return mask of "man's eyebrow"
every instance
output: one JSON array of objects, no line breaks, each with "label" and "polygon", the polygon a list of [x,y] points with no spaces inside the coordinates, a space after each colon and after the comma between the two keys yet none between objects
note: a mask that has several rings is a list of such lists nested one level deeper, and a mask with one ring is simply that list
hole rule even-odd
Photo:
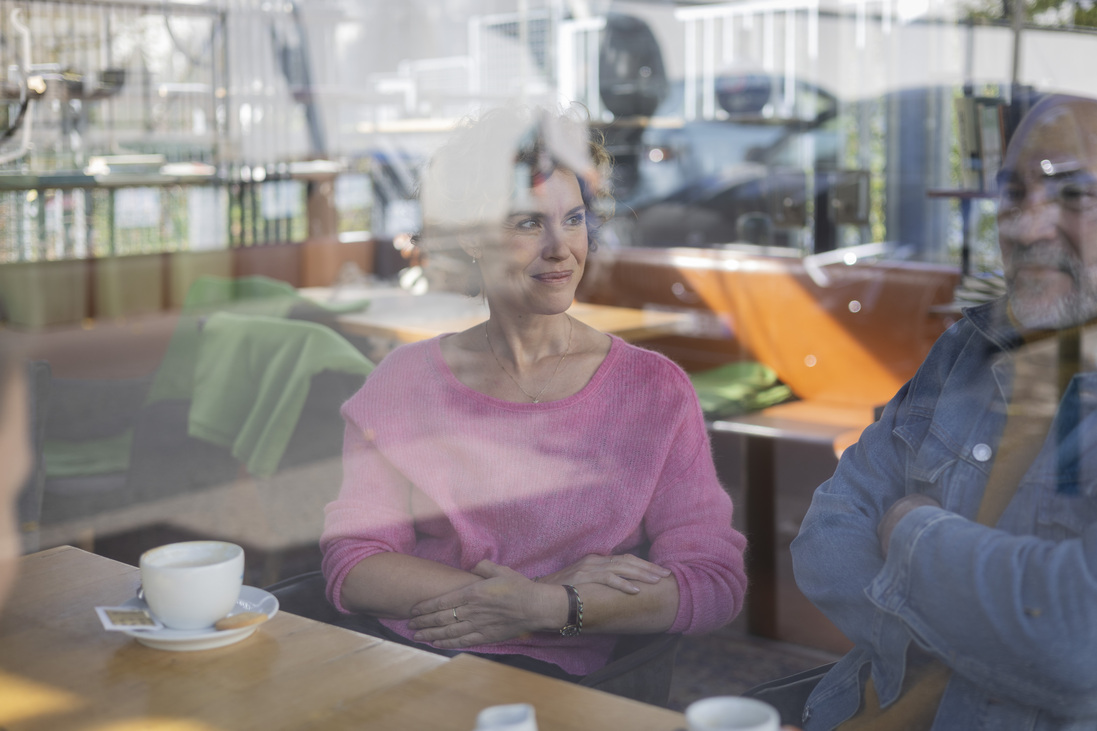
[{"label": "man's eyebrow", "polygon": [[[1092,172],[1079,163],[1073,163],[1068,167],[1062,163],[1057,165],[1048,162],[1046,166],[1042,165],[1040,178],[1046,180],[1074,180],[1097,181],[1097,176]],[[1002,168],[996,176],[996,182],[999,187],[1012,182],[1021,182],[1022,178],[1017,172],[1015,168]]]},{"label": "man's eyebrow", "polygon": [[1089,170],[1083,167],[1067,170],[1060,172],[1055,172],[1050,175],[1044,176],[1052,179],[1074,179],[1088,181],[1092,181],[1097,180],[1097,177]]}]

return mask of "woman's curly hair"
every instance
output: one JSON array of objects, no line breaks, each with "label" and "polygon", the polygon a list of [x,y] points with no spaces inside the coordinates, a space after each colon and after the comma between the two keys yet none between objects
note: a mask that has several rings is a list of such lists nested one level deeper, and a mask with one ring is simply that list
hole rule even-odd
[{"label": "woman's curly hair", "polygon": [[419,196],[424,221],[417,242],[432,260],[455,257],[467,264],[471,261],[460,245],[493,234],[518,202],[524,199],[535,184],[559,168],[575,173],[587,212],[588,243],[591,251],[596,250],[600,226],[613,212],[613,199],[610,193],[611,159],[600,133],[590,131],[586,112],[580,107],[557,110],[516,105],[497,108],[461,123],[432,157],[421,178]]}]

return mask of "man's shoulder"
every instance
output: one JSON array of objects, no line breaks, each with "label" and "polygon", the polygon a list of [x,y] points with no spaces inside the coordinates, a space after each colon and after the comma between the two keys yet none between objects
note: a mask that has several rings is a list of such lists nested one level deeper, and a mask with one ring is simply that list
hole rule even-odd
[{"label": "man's shoulder", "polygon": [[1001,351],[1009,350],[1016,346],[1019,336],[1009,321],[1005,300],[1001,299],[962,309],[963,316],[950,326],[936,341],[927,356],[926,361],[942,358],[957,357],[960,352],[975,345],[978,350]]},{"label": "man's shoulder", "polygon": [[1010,349],[1014,337],[1002,302],[995,301],[964,310],[964,316],[947,329],[936,341],[910,381],[900,393],[903,404],[899,411],[910,414],[935,412],[937,400],[947,392],[954,393],[954,389],[971,390],[975,384],[982,383],[988,378],[992,364],[1001,353]]}]

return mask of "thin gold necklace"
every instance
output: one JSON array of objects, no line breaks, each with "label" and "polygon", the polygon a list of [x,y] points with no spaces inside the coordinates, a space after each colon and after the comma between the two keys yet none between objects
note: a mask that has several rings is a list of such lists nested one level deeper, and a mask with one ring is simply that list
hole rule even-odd
[{"label": "thin gold necklace", "polygon": [[486,320],[484,326],[485,337],[490,350],[498,366],[514,383],[525,396],[531,399],[533,403],[540,403],[540,398],[545,392],[556,376],[563,362],[570,353],[574,325],[570,316],[565,313],[569,323],[569,332],[567,348],[557,363],[552,375],[536,395],[530,393],[526,391],[516,377],[509,372],[503,365],[496,353],[490,338]]}]

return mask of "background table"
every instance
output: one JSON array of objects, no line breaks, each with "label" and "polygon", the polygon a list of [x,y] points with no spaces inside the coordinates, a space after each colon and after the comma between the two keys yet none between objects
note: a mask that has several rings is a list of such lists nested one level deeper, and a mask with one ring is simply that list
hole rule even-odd
[{"label": "background table", "polygon": [[[362,312],[345,314],[337,317],[339,327],[352,335],[388,338],[403,343],[420,341],[443,333],[463,331],[487,319],[488,309],[484,299],[450,292],[430,292],[416,296],[395,287],[335,288],[313,287],[299,290],[300,294],[316,301],[345,303],[357,299],[369,299],[369,306]],[[674,333],[689,323],[689,315],[685,313],[612,306],[575,302],[568,311],[572,316],[598,330],[616,335],[630,342],[634,342]]]},{"label": "background table", "polygon": [[[721,481],[726,485],[742,485],[741,493],[732,495],[751,542],[746,558],[746,569],[751,581],[746,610],[750,632],[764,637],[798,643],[837,653],[845,653],[853,644],[802,595],[793,580],[789,545],[797,533],[816,487],[832,475],[842,451],[857,441],[862,431],[874,420],[873,408],[807,400],[790,402],[709,423],[709,433]],[[780,481],[778,472],[792,473]]]},{"label": "background table", "polygon": [[470,731],[480,708],[501,703],[530,702],[535,706],[542,731],[617,727],[668,731],[684,726],[682,715],[472,657],[453,660],[281,612],[237,645],[197,652],[166,652],[144,647],[126,635],[103,631],[93,607],[119,604],[132,597],[140,579],[138,569],[68,546],[24,557],[20,563],[21,575],[0,618],[0,726],[7,731],[58,729],[209,731],[213,729],[447,729]]}]

